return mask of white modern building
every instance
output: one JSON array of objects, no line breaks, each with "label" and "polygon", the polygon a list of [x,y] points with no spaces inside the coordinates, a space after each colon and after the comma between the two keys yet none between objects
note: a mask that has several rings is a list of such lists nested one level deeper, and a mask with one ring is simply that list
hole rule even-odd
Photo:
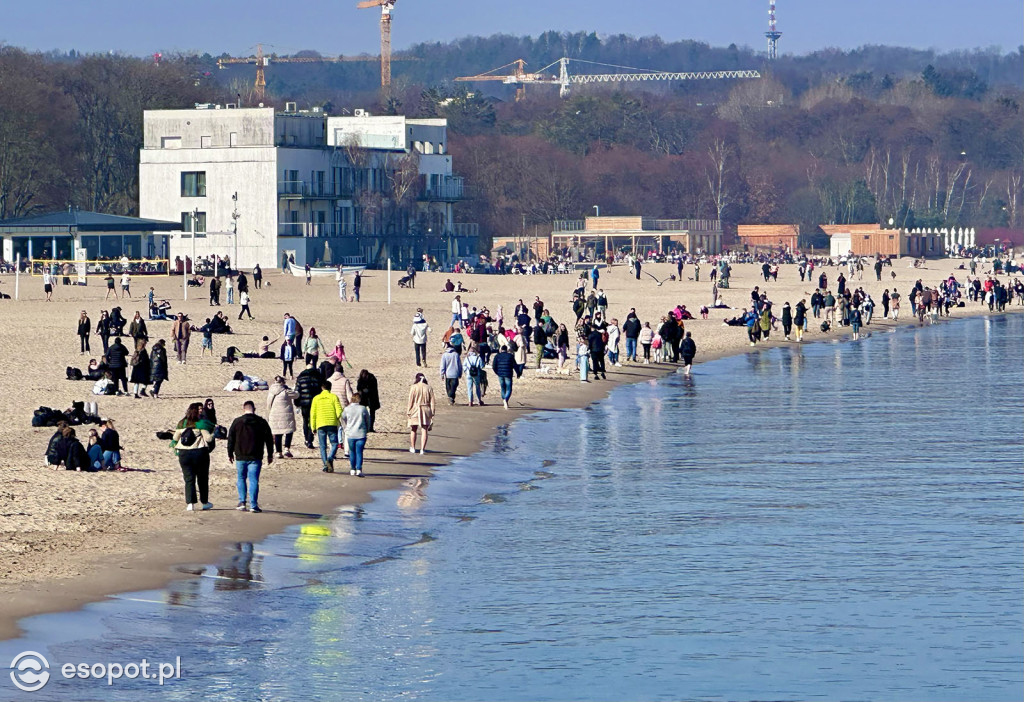
[{"label": "white modern building", "polygon": [[285,258],[296,265],[335,264],[361,259],[372,264],[390,256],[399,265],[428,253],[444,258],[472,255],[476,250],[476,225],[454,223],[453,204],[467,195],[462,178],[454,175],[447,147],[447,125],[444,119],[408,119],[402,116],[372,116],[358,109],[352,116],[330,116],[319,110],[297,111],[291,102],[283,113],[269,107],[235,109],[230,106],[198,105],[192,110],[146,110],[144,117],[144,145],[140,155],[140,217],[181,222],[181,231],[171,234],[169,258],[182,258],[215,254],[230,256],[238,267],[280,267]]}]

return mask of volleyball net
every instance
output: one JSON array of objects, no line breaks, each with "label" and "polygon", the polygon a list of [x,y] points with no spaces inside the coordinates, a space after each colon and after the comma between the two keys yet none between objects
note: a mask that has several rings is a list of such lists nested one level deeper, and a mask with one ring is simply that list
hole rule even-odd
[{"label": "volleyball net", "polygon": [[125,273],[133,276],[170,275],[171,271],[170,260],[165,258],[135,259],[122,258],[115,260],[32,259],[28,263],[28,269],[32,276],[40,277],[47,273],[56,277],[76,278],[81,282],[90,277],[96,278],[117,277]]}]

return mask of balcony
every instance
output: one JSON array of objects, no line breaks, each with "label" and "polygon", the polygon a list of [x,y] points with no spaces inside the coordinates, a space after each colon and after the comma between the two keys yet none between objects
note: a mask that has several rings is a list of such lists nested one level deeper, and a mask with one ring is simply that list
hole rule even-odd
[{"label": "balcony", "polygon": [[311,222],[283,222],[278,224],[278,237],[294,237],[317,238],[351,236],[356,234],[355,228],[351,223]]},{"label": "balcony", "polygon": [[469,190],[465,185],[462,177],[446,177],[432,184],[428,178],[418,199],[422,201],[433,202],[456,202],[470,197]]},{"label": "balcony", "polygon": [[353,195],[353,189],[349,184],[334,182],[321,182],[296,180],[278,181],[278,195],[284,199],[321,199],[325,200],[338,199],[350,199]]}]

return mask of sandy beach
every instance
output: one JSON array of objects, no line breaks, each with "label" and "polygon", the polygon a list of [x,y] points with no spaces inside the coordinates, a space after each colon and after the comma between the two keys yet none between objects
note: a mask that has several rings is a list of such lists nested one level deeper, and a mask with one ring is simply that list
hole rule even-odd
[{"label": "sandy beach", "polygon": [[[91,279],[89,287],[56,287],[53,303],[45,303],[41,278],[21,277],[21,301],[4,300],[0,405],[10,424],[4,431],[0,501],[0,593],[6,605],[0,611],[0,638],[16,636],[19,617],[70,609],[112,593],[157,587],[175,577],[188,577],[187,564],[211,561],[226,541],[253,541],[291,525],[329,515],[340,505],[366,501],[370,492],[395,486],[412,477],[427,477],[455,456],[470,454],[500,426],[527,412],[587,404],[607,392],[614,383],[642,381],[676,369],[671,365],[609,367],[609,381],[581,384],[576,377],[528,371],[516,383],[511,410],[502,410],[493,373],[486,408],[468,408],[462,384],[459,405],[448,407],[437,369],[453,294],[440,292],[447,277],[473,290],[462,298],[495,314],[500,304],[508,321],[519,297],[529,306],[538,294],[557,321],[571,327],[573,275],[521,276],[418,274],[415,289],[392,288],[392,305],[387,305],[387,272],[367,271],[360,303],[340,303],[334,278],[314,278],[310,287],[303,279],[270,271],[261,290],[251,290],[254,320],[237,320],[239,305],[220,307],[230,319],[235,334],[214,336],[214,356],[200,357],[200,334],[194,334],[186,367],[173,362],[160,399],[92,396],[92,382],[64,380],[67,365],[85,369],[90,357],[99,357],[103,345],[94,334],[92,354],[80,355],[75,323],[82,309],[96,322],[101,311],[120,305],[126,318],[144,309],[149,285],[198,325],[214,313],[206,289],[191,289],[189,302],[183,302],[180,277],[135,278],[133,299],[104,302],[100,279]],[[220,424],[228,425],[250,398],[265,415],[266,392],[232,393],[221,390],[236,369],[270,381],[282,368],[278,360],[244,359],[232,368],[219,362],[229,344],[250,352],[264,335],[278,339],[286,311],[296,316],[307,330],[314,326],[329,349],[340,337],[351,361],[350,378],[366,367],[378,377],[382,407],[366,450],[365,479],[321,472],[318,451],[305,449],[298,435],[293,448],[296,456],[264,468],[261,486],[262,515],[236,512],[235,468],[227,462],[222,441],[211,461],[211,512],[185,512],[179,465],[167,442],[156,438],[155,432],[173,427],[191,401],[214,398]],[[53,428],[31,428],[32,412],[41,405],[65,410],[74,401],[97,401],[100,415],[117,420],[129,473],[78,473],[45,468],[43,455]],[[778,315],[783,303],[809,299],[814,283],[800,281],[795,266],[781,266],[778,282],[764,283],[759,264],[734,265],[731,288],[720,293],[732,310],[712,310],[709,318],[685,323],[698,346],[697,363],[750,350],[745,328],[723,326],[723,318],[741,312],[755,284],[768,293]],[[624,265],[602,270],[599,285],[609,298],[609,316],[623,322],[630,306],[655,328],[660,317],[680,302],[695,313],[711,300],[710,266],[702,266],[700,282],[684,279],[694,273],[689,265],[680,281],[635,280]],[[438,399],[434,430],[426,456],[409,455],[405,411],[409,385],[416,370],[409,330],[415,308],[422,307],[431,329],[427,375]],[[848,274],[848,285],[864,288],[876,301],[876,318],[861,334],[890,330],[895,323],[880,318],[882,289],[897,287],[904,297],[900,323],[913,324],[907,292],[918,278],[931,287],[953,272],[961,282],[968,275],[957,260],[930,261],[925,269],[908,268],[905,259],[884,270],[881,282],[867,269],[862,280]],[[813,321],[804,342],[849,338],[849,328],[822,334]],[[150,341],[170,337],[171,321],[148,322]],[[952,310],[952,318],[989,313],[985,306],[967,301],[967,307]],[[670,264],[653,264],[643,269],[664,280],[676,270]],[[787,343],[779,331],[758,349]],[[14,276],[3,276],[1,290],[13,294]],[[831,287],[841,269],[825,267]]]}]

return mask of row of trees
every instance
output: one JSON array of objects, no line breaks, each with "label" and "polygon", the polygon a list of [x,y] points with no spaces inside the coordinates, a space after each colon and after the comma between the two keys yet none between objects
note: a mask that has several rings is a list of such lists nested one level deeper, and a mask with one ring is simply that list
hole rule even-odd
[{"label": "row of trees", "polygon": [[144,109],[179,107],[215,100],[225,92],[183,61],[156,65],[151,61],[115,56],[57,57],[26,53],[9,47],[0,47],[0,218],[13,218],[72,205],[90,210],[133,215],[138,209],[138,153],[142,143]]},{"label": "row of trees", "polygon": [[[550,86],[531,86],[524,101],[503,100],[460,84],[400,82],[387,97],[309,81],[330,66],[287,67],[304,78],[293,86],[270,81],[278,97],[341,112],[343,107],[368,107],[376,113],[447,117],[455,168],[471,183],[476,197],[459,205],[459,221],[479,222],[485,234],[506,235],[529,226],[582,217],[598,204],[603,214],[720,218],[724,223],[837,223],[893,221],[904,226],[1021,226],[1024,119],[1020,108],[1024,53],[979,52],[942,56],[910,50],[871,46],[854,52],[826,52],[821,61],[792,56],[763,69],[763,79],[652,84],[650,88],[581,87],[563,101]],[[222,100],[238,91],[238,77],[206,71],[209,56],[176,57],[160,63],[123,57],[40,56],[0,49],[0,218],[71,205],[117,213],[133,213],[137,206],[137,169],[144,109],[179,107]],[[468,60],[499,64],[514,50],[529,49],[537,61],[567,53],[670,68],[685,56],[705,68],[748,50],[712,49],[701,44],[549,33],[535,39],[500,37],[417,47],[418,66],[446,56],[447,68],[456,71]],[[370,201],[362,204],[366,216],[384,223],[406,219],[401,207]],[[408,199],[411,166],[394,168],[395,190]],[[850,71],[825,74],[822,65],[849,65]],[[285,79],[284,64],[273,68],[274,81]],[[1017,66],[1010,80],[1006,66]]]}]

